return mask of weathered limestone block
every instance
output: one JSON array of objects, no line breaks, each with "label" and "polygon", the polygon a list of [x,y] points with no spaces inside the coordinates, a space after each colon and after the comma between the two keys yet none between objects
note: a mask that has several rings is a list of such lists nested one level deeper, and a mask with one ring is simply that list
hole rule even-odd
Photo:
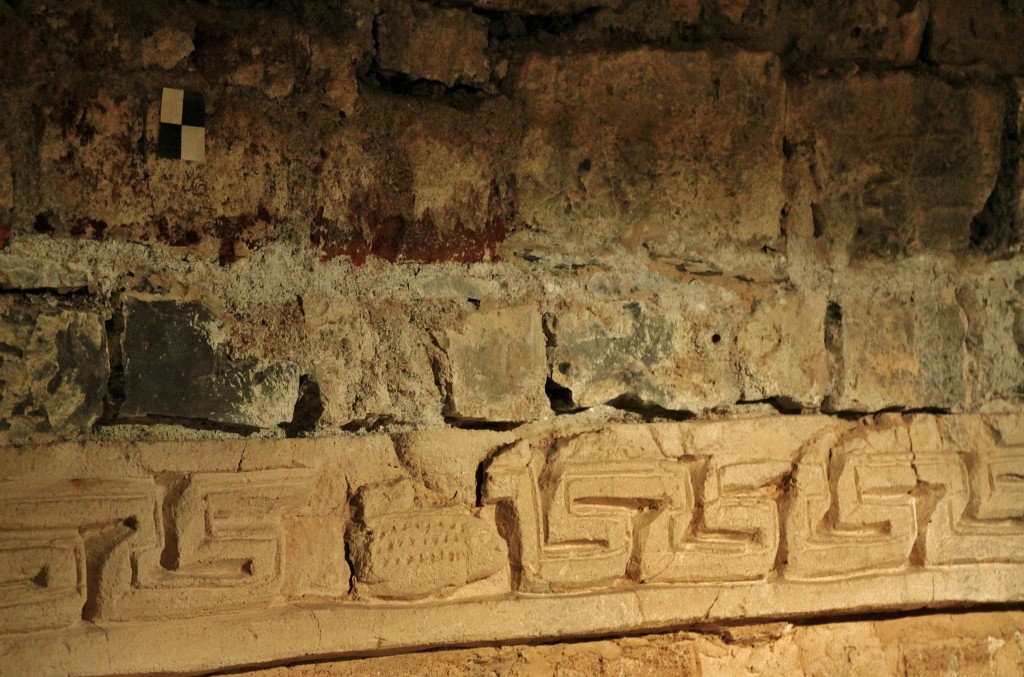
[{"label": "weathered limestone block", "polygon": [[752,304],[749,319],[737,329],[734,359],[738,367],[742,401],[773,400],[785,408],[816,408],[826,394],[828,378],[828,363],[824,340],[826,299],[818,293],[807,291],[800,292],[777,288],[756,297]]},{"label": "weathered limestone block", "polygon": [[855,260],[876,257],[889,259],[928,250],[959,251],[969,247],[972,220],[983,208],[994,187],[1000,164],[1000,143],[1004,104],[996,89],[951,85],[933,77],[897,73],[880,75],[867,74],[840,80],[813,80],[791,88],[786,127],[787,142],[810,167],[817,193],[812,200],[815,237],[824,237],[830,248]]},{"label": "weathered limestone block", "polygon": [[447,357],[447,397],[444,414],[457,419],[504,422],[527,421],[545,417],[550,412],[544,388],[546,379],[546,349],[540,314],[532,307],[522,306],[480,312],[470,315],[458,329],[445,331],[440,344]]},{"label": "weathered limestone block", "polygon": [[959,305],[953,287],[889,290],[873,287],[867,272],[864,277],[864,288],[852,291],[830,306],[827,339],[834,359],[833,386],[824,406],[831,411],[876,411],[890,407],[907,408],[925,407],[958,408],[965,404],[967,392],[964,376],[966,355],[967,319]]},{"label": "weathered limestone block", "polygon": [[109,361],[103,319],[94,312],[69,310],[48,311],[4,300],[0,307],[0,415],[1,434],[12,440],[50,433],[65,437],[88,431],[102,413],[109,372]]},{"label": "weathered limestone block", "polygon": [[[205,454],[201,459],[190,455],[191,446],[172,443],[136,448],[97,445],[87,448],[69,445],[51,447],[43,463],[50,469],[40,473],[29,464],[7,458],[0,483],[0,512],[3,518],[4,579],[19,589],[0,605],[0,625],[5,631],[64,627],[86,619],[96,622],[202,616],[265,606],[278,597],[285,579],[285,534],[281,524],[283,516],[307,505],[316,471],[288,458],[293,449],[221,442],[201,449]],[[335,456],[329,447],[322,450],[321,459]]]},{"label": "weathered limestone block", "polygon": [[623,5],[601,9],[596,12],[593,19],[593,26],[599,30],[633,34],[647,41],[663,40],[671,38],[683,31],[691,30],[703,24],[701,2],[697,0],[651,0],[644,3],[627,3]]},{"label": "weathered limestone block", "polygon": [[814,408],[823,398],[827,381],[827,358],[824,341],[825,300],[816,294],[748,288],[737,291],[692,281],[679,296],[664,295],[644,301],[594,303],[555,314],[548,327],[555,340],[549,351],[552,380],[558,385],[571,391],[574,406],[589,407],[622,398],[634,404],[646,404],[669,409],[696,412],[740,401],[775,400],[787,407]]},{"label": "weathered limestone block", "polygon": [[946,564],[989,561],[1024,562],[1024,545],[1016,538],[1022,514],[1020,478],[1024,469],[1024,436],[1019,426],[1001,428],[997,434],[981,429],[977,421],[964,421],[952,424],[953,431],[945,436],[970,441],[974,445],[958,454],[939,444],[943,431],[934,419],[924,419],[910,429],[914,441],[929,440],[932,445],[914,453],[914,466],[919,480],[928,486],[932,503],[930,516],[921,526],[922,535],[916,553],[927,564]]},{"label": "weathered limestone block", "polygon": [[488,45],[488,22],[485,17],[460,9],[438,9],[428,4],[414,1],[401,1],[387,6],[384,12],[376,17],[376,28],[379,48],[378,60],[383,70],[401,73],[415,79],[422,78],[441,82],[450,87],[458,84],[476,86],[486,84],[490,76],[490,65],[485,52]]},{"label": "weathered limestone block", "polygon": [[966,336],[969,401],[973,407],[982,407],[988,402],[1014,402],[1024,390],[1024,285],[1024,275],[1010,271],[992,270],[962,282],[956,289],[956,300],[965,313],[967,331]]},{"label": "weathered limestone block", "polygon": [[958,2],[954,0],[932,0],[932,37],[929,57],[940,63],[960,65],[984,64],[998,73],[1024,73],[1024,45],[1019,38],[1024,31],[1024,6],[1017,0],[977,0],[970,2]]},{"label": "weathered limestone block", "polygon": [[83,266],[65,261],[40,261],[39,257],[4,253],[0,258],[0,289],[13,290],[38,291],[45,290],[63,293],[90,288],[93,278],[91,273]]},{"label": "weathered limestone block", "polygon": [[486,579],[505,570],[508,560],[507,549],[494,526],[461,508],[430,507],[413,480],[401,480],[392,484],[365,488],[356,495],[356,523],[349,533],[348,540],[359,593],[386,598],[409,599],[448,594],[465,585]]},{"label": "weathered limestone block", "polygon": [[345,533],[347,518],[340,515],[312,516],[303,515],[283,520],[283,525],[285,536],[284,551],[288,553],[289,563],[285,573],[286,578],[282,587],[282,595],[291,598],[314,597],[337,597],[346,595],[350,590],[351,571],[345,556]]},{"label": "weathered limestone block", "polygon": [[192,419],[255,427],[273,427],[291,420],[298,394],[299,374],[297,364],[286,362],[263,364],[254,359],[233,359],[223,339],[222,325],[208,308],[196,302],[132,297],[124,302],[125,327],[122,343],[124,370],[124,400],[119,411],[122,417],[163,417]]},{"label": "weathered limestone block", "polygon": [[428,334],[409,323],[410,309],[401,303],[379,302],[371,306],[330,302],[310,295],[306,303],[306,326],[309,330],[312,348],[311,376],[317,382],[324,409],[322,427],[339,427],[354,422],[368,426],[392,422],[401,422],[428,425],[441,423],[441,403],[428,352],[430,341]]},{"label": "weathered limestone block", "polygon": [[805,3],[798,0],[784,0],[779,11],[784,26],[783,30],[793,41],[791,48],[806,61],[831,62],[851,60],[888,63],[897,66],[908,66],[918,59],[929,15],[930,2],[926,0],[911,0],[907,2],[892,0],[860,0],[842,3]]},{"label": "weathered limestone block", "polygon": [[778,236],[782,205],[782,116],[784,88],[777,60],[769,54],[739,53],[713,57],[706,52],[668,52],[640,49],[609,54],[588,53],[555,57],[530,55],[516,78],[516,95],[527,111],[528,128],[516,168],[521,216],[534,228],[553,235],[563,248],[566,238],[586,251],[616,243],[644,246],[656,256],[681,259],[696,252],[707,253],[724,241],[763,243]]}]

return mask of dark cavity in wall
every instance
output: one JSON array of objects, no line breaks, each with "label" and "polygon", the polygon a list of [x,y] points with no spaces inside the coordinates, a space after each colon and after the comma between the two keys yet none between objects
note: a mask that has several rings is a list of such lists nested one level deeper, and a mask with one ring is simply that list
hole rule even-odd
[{"label": "dark cavity in wall", "polygon": [[1024,226],[1021,222],[1017,195],[1024,180],[1022,176],[1022,158],[1021,132],[1024,122],[1021,118],[1021,95],[1017,88],[1008,85],[1005,89],[1007,106],[1004,121],[1000,170],[993,190],[981,212],[973,219],[970,232],[970,249],[998,255],[1008,254],[1021,242]]},{"label": "dark cavity in wall", "polygon": [[287,438],[304,437],[314,432],[324,412],[324,405],[322,400],[320,387],[317,381],[308,375],[302,375],[299,382],[299,395],[295,405],[293,416],[290,422],[280,424],[280,428],[284,430]]}]

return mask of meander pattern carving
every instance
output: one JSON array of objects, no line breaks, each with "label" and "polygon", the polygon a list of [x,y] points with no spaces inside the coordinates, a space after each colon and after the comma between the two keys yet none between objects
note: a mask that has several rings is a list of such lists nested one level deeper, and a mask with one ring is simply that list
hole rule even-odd
[{"label": "meander pattern carving", "polygon": [[[347,532],[335,534],[350,553],[354,586],[351,595],[327,599],[326,603],[399,605],[425,599],[441,602],[463,588],[485,597],[609,590],[629,586],[710,586],[737,583],[768,586],[991,564],[1024,564],[1024,435],[967,420],[968,435],[944,434],[939,418],[891,418],[860,423],[826,421],[792,449],[757,445],[756,435],[737,436],[737,447],[723,454],[687,442],[691,425],[718,425],[728,447],[728,423],[609,427],[523,439],[493,452],[481,468],[478,506],[445,503],[414,477],[370,484],[342,499],[351,511]],[[47,481],[40,472],[4,473],[0,486],[0,634],[61,630],[81,622],[139,621],[249,612],[295,601],[282,592],[292,557],[317,558],[316,547],[286,553],[285,519],[309,509],[311,488],[335,466],[193,473],[118,480],[103,476]]]}]

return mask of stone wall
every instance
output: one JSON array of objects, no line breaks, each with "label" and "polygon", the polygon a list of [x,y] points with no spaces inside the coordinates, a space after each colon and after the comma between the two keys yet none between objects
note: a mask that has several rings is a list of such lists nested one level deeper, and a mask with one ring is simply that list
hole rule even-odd
[{"label": "stone wall", "polygon": [[[2,674],[191,673],[378,652],[669,630],[712,622],[781,621],[929,608],[1019,605],[1024,598],[1024,41],[1024,6],[1018,0],[805,2],[801,0],[459,0],[36,2],[0,2],[0,538],[0,658]],[[189,88],[205,96],[205,160],[162,158],[158,140],[163,88]]]}]

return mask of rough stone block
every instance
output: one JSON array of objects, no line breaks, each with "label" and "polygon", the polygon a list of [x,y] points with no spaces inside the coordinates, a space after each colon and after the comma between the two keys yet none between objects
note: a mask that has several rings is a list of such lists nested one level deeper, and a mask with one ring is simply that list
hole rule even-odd
[{"label": "rough stone block", "polygon": [[371,257],[392,261],[438,262],[443,261],[474,262],[495,259],[512,218],[513,190],[503,156],[516,142],[516,115],[501,98],[489,99],[470,111],[462,111],[424,97],[392,97],[368,90],[360,96],[360,129],[345,126],[326,138],[315,139],[322,159],[307,181],[294,180],[295,199],[308,201],[316,212],[310,237],[324,260],[346,255],[358,266]]},{"label": "rough stone block", "polygon": [[574,406],[589,407],[623,398],[627,403],[694,412],[749,400],[774,400],[785,406],[814,408],[822,399],[827,378],[827,359],[824,347],[824,300],[816,295],[748,289],[742,293],[695,281],[677,296],[663,295],[653,300],[593,303],[556,314],[549,328],[554,336],[554,345],[549,351],[552,378],[558,386],[569,389]]},{"label": "rough stone block", "polygon": [[490,65],[485,52],[488,45],[488,23],[485,17],[460,9],[437,9],[425,3],[405,1],[389,5],[385,11],[377,17],[378,59],[383,70],[404,74],[414,79],[424,78],[441,82],[450,87],[459,84],[477,86],[487,83],[490,76]]},{"label": "rough stone block", "polygon": [[46,311],[5,301],[0,306],[0,434],[11,440],[28,439],[36,433],[66,437],[88,431],[102,413],[109,371],[106,337],[103,320],[96,313],[70,310]]},{"label": "rough stone block", "polygon": [[462,420],[506,422],[527,421],[545,417],[550,411],[545,393],[546,369],[546,346],[539,313],[535,309],[525,306],[480,312],[470,315],[459,329],[446,331],[441,344],[448,362],[446,416]]},{"label": "rough stone block", "polygon": [[290,96],[309,64],[308,48],[297,37],[296,27],[284,17],[268,13],[258,21],[249,15],[239,20],[240,25],[219,28],[223,32],[214,39],[204,40],[196,50],[195,61],[208,80],[214,82],[225,82],[230,85],[258,90],[271,100]]},{"label": "rough stone block", "polygon": [[983,209],[994,187],[1000,164],[1000,145],[1004,104],[998,92],[985,87],[953,86],[933,77],[902,73],[878,75],[863,75],[841,80],[814,80],[790,89],[786,135],[788,146],[809,164],[817,193],[811,198],[815,236],[824,237],[833,250],[846,253],[851,259],[896,257],[928,250],[959,251],[969,247],[972,220]]},{"label": "rough stone block", "polygon": [[721,241],[764,242],[778,236],[782,205],[782,125],[784,88],[777,60],[771,54],[737,53],[714,57],[705,52],[670,52],[640,49],[625,52],[556,56],[529,55],[516,80],[516,95],[527,111],[528,127],[516,168],[521,216],[535,229],[554,235],[561,247],[567,238],[586,251],[616,243],[642,245],[657,256],[676,258],[713,250]]},{"label": "rough stone block", "polygon": [[754,301],[749,317],[737,330],[735,356],[741,387],[741,401],[771,400],[785,408],[817,408],[824,397],[828,382],[828,359],[824,341],[824,329],[826,314],[826,298],[814,292],[798,292],[781,289],[773,289]]},{"label": "rough stone block", "polygon": [[966,315],[968,364],[971,404],[976,408],[987,402],[1014,402],[1024,394],[1024,289],[1024,277],[1011,271],[991,271],[964,282],[956,288],[956,298]]},{"label": "rough stone block", "polygon": [[1015,144],[1008,149],[1010,154],[1008,166],[1004,165],[1003,170],[1007,175],[1011,221],[1013,229],[1011,239],[1015,242],[1024,241],[1024,78],[1020,78],[1015,81],[1013,92],[1012,108],[1010,112],[1010,139],[1004,139],[1004,143],[1010,144],[1012,138]]},{"label": "rough stone block", "polygon": [[901,2],[890,0],[862,0],[840,3],[807,3],[800,0],[784,0],[779,11],[782,21],[782,33],[789,37],[794,60],[816,62],[865,61],[907,66],[917,62],[929,16],[929,2],[925,0],[912,0]]},{"label": "rough stone block", "polygon": [[1024,42],[1020,39],[1024,31],[1024,7],[1019,0],[973,0],[969,2],[959,2],[955,0],[932,0],[932,36],[929,57],[940,63],[960,65],[985,64],[998,73],[1024,74]]},{"label": "rough stone block", "polygon": [[119,86],[93,92],[85,85],[58,92],[54,89],[40,95],[44,125],[40,147],[39,191],[41,198],[33,226],[37,232],[92,239],[115,239],[186,246],[227,261],[234,260],[236,243],[253,246],[276,234],[278,216],[283,213],[288,199],[287,158],[265,97],[238,92],[225,100],[223,107],[207,105],[208,125],[219,130],[208,138],[206,160],[200,164],[157,158],[155,150],[159,111],[159,95],[143,98],[136,91]]},{"label": "rough stone block", "polygon": [[290,421],[298,398],[299,374],[296,364],[285,362],[262,364],[255,359],[234,359],[224,341],[224,328],[210,310],[198,303],[175,300],[147,300],[130,297],[124,304],[125,326],[122,344],[124,371],[124,400],[119,411],[122,417],[167,417],[266,428]]},{"label": "rough stone block", "polygon": [[966,391],[964,375],[967,322],[951,288],[879,289],[865,280],[864,288],[842,296],[836,304],[830,305],[826,332],[833,358],[834,386],[824,405],[830,411],[876,411],[887,408],[960,408],[965,403]]},{"label": "rough stone block", "polygon": [[140,60],[143,67],[157,66],[164,69],[169,69],[173,68],[194,51],[194,44],[191,35],[186,31],[165,26],[161,26],[151,35],[142,40]]},{"label": "rough stone block", "polygon": [[357,46],[350,43],[339,43],[321,35],[316,35],[311,39],[310,50],[310,76],[313,81],[318,83],[322,89],[324,100],[330,103],[347,116],[353,115],[358,94],[358,85],[356,79],[356,64],[361,55]]},{"label": "rough stone block", "polygon": [[13,290],[39,291],[44,290],[62,293],[89,288],[93,280],[91,272],[81,265],[65,261],[44,260],[39,257],[6,253],[0,256],[0,289]]},{"label": "rough stone block", "polygon": [[441,402],[429,356],[429,335],[409,323],[410,309],[401,303],[379,302],[371,308],[364,305],[329,302],[307,294],[307,323],[312,347],[311,376],[318,385],[323,406],[322,427],[339,427],[352,423],[368,427],[390,423],[408,423],[420,425],[436,425],[441,423]]}]

